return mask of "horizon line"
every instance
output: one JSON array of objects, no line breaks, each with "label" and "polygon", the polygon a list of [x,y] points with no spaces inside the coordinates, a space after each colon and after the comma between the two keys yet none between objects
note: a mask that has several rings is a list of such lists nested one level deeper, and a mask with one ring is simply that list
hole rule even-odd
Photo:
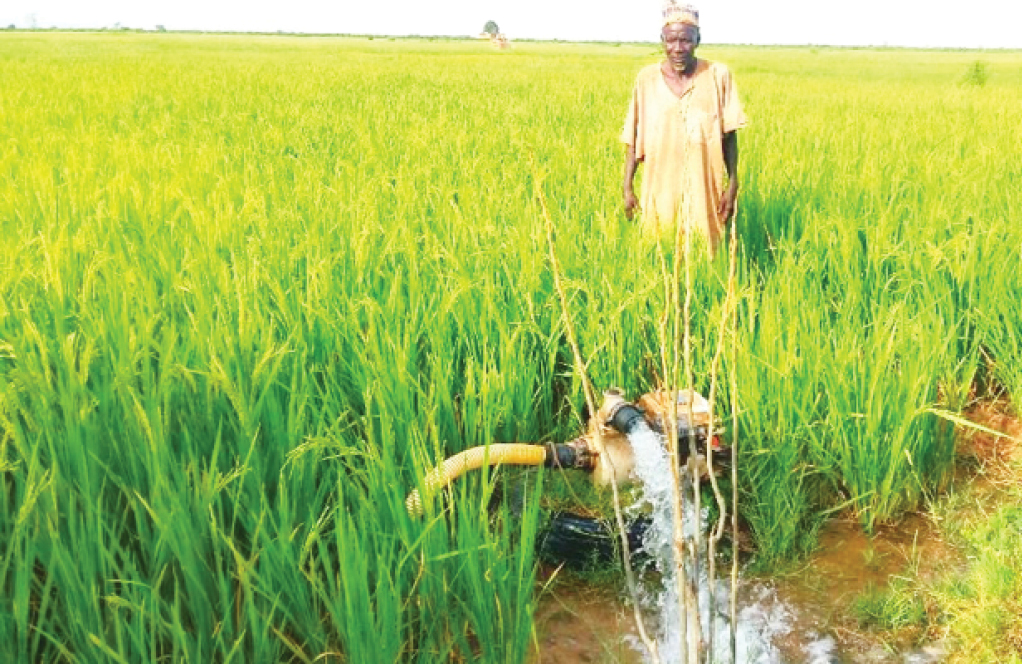
[{"label": "horizon line", "polygon": [[[187,29],[166,29],[157,24],[152,28],[132,27],[127,26],[78,28],[68,27],[21,27],[11,24],[0,28],[0,34],[16,32],[37,33],[71,32],[78,33],[190,34],[197,35],[265,36],[314,37],[342,38],[374,40],[379,39],[434,40],[441,39],[463,41],[482,41],[478,35],[341,33],[289,31],[284,30],[266,31]],[[934,51],[1022,51],[1022,47],[1000,46],[914,46],[894,44],[852,44],[792,43],[704,42],[701,46],[719,46],[765,48],[819,48],[857,50],[868,49]],[[576,39],[520,37],[508,39],[512,42],[570,44],[593,44],[615,46],[627,45],[642,46],[658,46],[660,42],[604,39]]]}]

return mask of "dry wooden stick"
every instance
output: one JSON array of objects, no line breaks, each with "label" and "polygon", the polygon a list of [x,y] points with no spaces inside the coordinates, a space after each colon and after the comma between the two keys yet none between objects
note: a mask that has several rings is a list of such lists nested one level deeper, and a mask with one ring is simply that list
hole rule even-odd
[{"label": "dry wooden stick", "polygon": [[[731,519],[732,531],[732,555],[730,613],[730,642],[731,650],[734,655],[733,662],[737,657],[737,613],[738,563],[738,480],[737,474],[739,437],[737,364],[738,358],[738,304],[736,295],[733,304],[735,311],[734,319],[735,327],[732,337],[731,385],[731,406],[733,422],[731,440],[732,511]],[[732,271],[736,266],[739,208],[737,196],[730,243],[730,259]],[[732,283],[736,280],[733,271],[729,278],[729,291],[732,290]]]},{"label": "dry wooden stick", "polygon": [[[727,520],[727,507],[714,472],[712,443],[715,426],[716,398],[719,363],[725,346],[728,323],[733,320],[737,328],[736,289],[736,267],[735,236],[732,232],[728,278],[723,317],[719,327],[717,345],[711,365],[710,373],[709,410],[707,449],[707,472],[719,511],[718,521],[708,540],[707,554],[708,566],[708,581],[710,588],[708,612],[712,621],[716,611],[716,597],[714,591],[716,576],[716,547],[722,537]],[[716,639],[711,635],[708,651],[708,661],[712,664],[715,659],[715,647]],[[732,643],[731,648],[731,661],[735,661],[736,654]],[[736,595],[733,582],[731,597]],[[732,334],[738,334],[736,328]]]},{"label": "dry wooden stick", "polygon": [[[691,307],[693,290],[691,273],[692,229],[687,226],[691,215],[685,215],[685,224],[677,223],[675,254],[675,284],[679,275],[677,267],[680,261],[680,239],[684,229],[684,242],[685,292],[684,308],[681,313],[683,326],[682,336],[685,382],[688,390],[687,411],[689,426],[689,459],[694,462],[697,458],[694,424],[694,381],[692,365],[691,322]],[[692,596],[686,598],[686,607],[689,613],[689,631],[686,635],[689,664],[700,664],[702,640],[701,620],[698,603],[698,593],[692,590],[692,584],[698,584],[699,574],[699,553],[701,549],[701,529],[697,523],[693,529],[694,535],[690,549],[691,571],[690,578],[686,577],[685,591]],[[699,520],[701,511],[700,475],[697,464],[691,463],[686,467],[691,480],[694,519]],[[675,536],[684,542],[683,530]],[[678,491],[683,492],[685,487],[679,482]],[[683,195],[683,202],[688,203],[688,197]],[[676,398],[671,410],[677,408]],[[678,511],[683,507],[679,503]]]}]

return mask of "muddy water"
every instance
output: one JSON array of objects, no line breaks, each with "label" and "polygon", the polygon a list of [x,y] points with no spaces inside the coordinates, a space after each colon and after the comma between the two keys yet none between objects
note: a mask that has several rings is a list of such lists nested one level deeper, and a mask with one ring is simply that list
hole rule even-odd
[{"label": "muddy water", "polygon": [[834,640],[829,661],[849,663],[917,662],[939,661],[942,652],[939,644],[926,643],[926,636],[917,629],[905,629],[896,642],[879,643],[869,632],[861,629],[850,609],[856,598],[869,591],[887,588],[892,580],[900,575],[919,575],[925,578],[944,572],[960,563],[958,552],[942,540],[931,522],[921,516],[911,514],[895,527],[881,527],[873,538],[863,533],[857,522],[837,520],[828,524],[820,534],[818,548],[802,569],[783,577],[761,582],[772,586],[783,603],[794,608],[790,632],[775,642],[788,662],[809,661],[807,637],[817,636]]},{"label": "muddy water", "polygon": [[[873,539],[865,536],[856,522],[834,521],[821,532],[819,549],[801,569],[780,578],[746,578],[743,582],[741,605],[757,605],[785,624],[773,641],[784,662],[795,664],[937,662],[942,654],[938,644],[916,645],[924,635],[906,631],[901,644],[882,644],[859,628],[849,610],[854,599],[870,588],[885,588],[892,578],[914,566],[924,576],[937,573],[958,560],[956,551],[941,540],[929,521],[919,516],[909,516],[898,527],[882,528]],[[556,586],[541,602],[537,617],[540,653],[529,660],[534,664],[578,662],[640,664],[645,660],[636,648],[638,641],[631,610],[622,599],[623,589],[616,587],[589,587],[583,582]],[[888,648],[893,645],[901,652],[893,655]]]},{"label": "muddy water", "polygon": [[638,637],[634,627],[633,614],[621,599],[622,589],[608,586],[599,587],[582,584],[558,584],[542,598],[535,618],[539,636],[539,650],[532,653],[529,664],[561,664],[582,663],[605,664],[642,664],[643,658],[631,644],[636,642]]}]

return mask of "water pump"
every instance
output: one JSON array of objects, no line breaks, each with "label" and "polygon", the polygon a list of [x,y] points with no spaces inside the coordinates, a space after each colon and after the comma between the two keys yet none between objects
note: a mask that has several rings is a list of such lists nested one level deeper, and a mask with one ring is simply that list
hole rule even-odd
[{"label": "water pump", "polygon": [[[451,457],[428,473],[423,484],[425,490],[431,493],[441,489],[466,472],[485,466],[502,464],[535,465],[589,471],[596,485],[608,486],[614,478],[621,485],[630,482],[635,463],[634,451],[627,437],[645,426],[665,437],[670,428],[672,401],[677,430],[680,463],[695,463],[705,472],[707,454],[724,452],[719,440],[720,430],[710,431],[710,405],[699,393],[687,390],[659,390],[645,394],[634,404],[627,402],[620,390],[613,389],[605,392],[602,406],[590,419],[587,433],[568,443],[539,445],[521,444],[495,444],[470,449]],[[418,489],[408,495],[406,506],[410,514],[416,515],[422,512],[422,501]],[[693,456],[691,442],[696,444]]]}]

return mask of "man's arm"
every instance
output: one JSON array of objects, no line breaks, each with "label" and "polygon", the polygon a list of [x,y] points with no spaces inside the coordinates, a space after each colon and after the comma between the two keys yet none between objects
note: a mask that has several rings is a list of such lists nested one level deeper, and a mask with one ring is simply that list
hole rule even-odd
[{"label": "man's arm", "polygon": [[738,189],[738,145],[737,130],[723,134],[722,143],[724,162],[729,181],[728,186],[721,199],[718,211],[719,216],[726,225],[735,214]]},{"label": "man's arm", "polygon": [[634,178],[637,168],[637,160],[635,154],[635,146],[630,144],[626,146],[625,168],[624,172],[623,195],[624,208],[625,214],[628,219],[632,219],[634,215],[634,211],[638,204],[633,188]]}]

